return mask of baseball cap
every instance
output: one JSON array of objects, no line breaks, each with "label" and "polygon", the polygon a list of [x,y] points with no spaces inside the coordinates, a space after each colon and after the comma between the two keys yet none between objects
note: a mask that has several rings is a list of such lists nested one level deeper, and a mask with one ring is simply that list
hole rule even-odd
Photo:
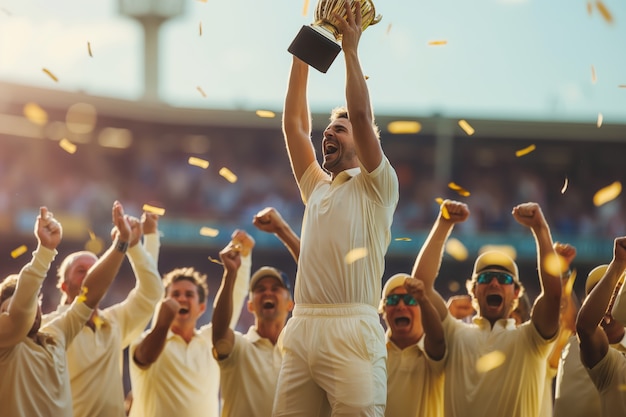
[{"label": "baseball cap", "polygon": [[472,275],[475,276],[483,271],[491,269],[503,270],[511,274],[516,282],[519,283],[519,272],[518,267],[514,260],[503,252],[497,251],[487,251],[482,254],[476,259]]},{"label": "baseball cap", "polygon": [[411,276],[405,273],[399,273],[390,277],[386,282],[383,288],[382,293],[382,298],[381,298],[378,311],[382,314],[384,310],[385,300],[391,291],[398,287],[403,286],[406,278],[411,278]]},{"label": "baseball cap", "polygon": [[289,279],[287,275],[283,272],[273,267],[267,266],[263,266],[256,271],[251,277],[249,287],[249,291],[252,292],[255,286],[260,279],[267,277],[272,277],[276,279],[281,283],[283,287],[289,291],[291,291],[291,287]]},{"label": "baseball cap", "polygon": [[597,284],[600,280],[605,274],[608,268],[608,264],[604,264],[596,267],[590,271],[587,277],[585,284],[585,294],[588,295]]}]

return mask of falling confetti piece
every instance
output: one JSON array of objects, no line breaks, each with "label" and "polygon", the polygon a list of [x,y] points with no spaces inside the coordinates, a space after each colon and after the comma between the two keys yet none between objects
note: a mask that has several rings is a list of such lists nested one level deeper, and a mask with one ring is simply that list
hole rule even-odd
[{"label": "falling confetti piece", "polygon": [[452,256],[456,260],[462,262],[468,258],[468,249],[464,246],[462,242],[455,238],[450,238],[446,243],[445,250],[448,254]]},{"label": "falling confetti piece", "polygon": [[596,192],[593,198],[594,205],[598,207],[604,204],[613,200],[619,196],[622,190],[622,186],[621,182],[617,181],[601,189]]},{"label": "falling confetti piece", "polygon": [[563,257],[556,253],[549,253],[544,257],[543,264],[543,269],[551,275],[556,276],[560,276],[562,273],[567,271],[569,267],[567,260]]},{"label": "falling confetti piece", "polygon": [[574,268],[571,273],[566,283],[563,287],[563,292],[566,297],[570,297],[572,293],[575,280],[577,275],[577,272]]},{"label": "falling confetti piece", "polygon": [[224,265],[221,261],[210,256],[207,258],[212,262],[220,265]]},{"label": "falling confetti piece", "polygon": [[22,255],[27,251],[27,247],[26,245],[22,245],[12,251],[11,252],[11,256],[13,259],[17,258]]},{"label": "falling confetti piece", "polygon": [[434,40],[428,42],[428,46],[442,46],[447,45],[447,40]]},{"label": "falling confetti piece", "polygon": [[444,200],[440,197],[436,197],[438,198],[435,198],[435,200],[439,206],[440,205],[442,204]]},{"label": "falling confetti piece", "polygon": [[76,302],[78,303],[82,303],[86,301],[86,295],[88,292],[88,288],[84,286],[83,286],[81,290],[81,294],[76,298]]},{"label": "falling confetti piece", "polygon": [[532,152],[536,149],[536,146],[534,144],[520,150],[517,150],[515,154],[516,154],[517,157],[521,157],[526,155]]},{"label": "falling confetti piece", "polygon": [[237,176],[231,171],[228,168],[224,167],[220,169],[219,174],[231,183],[235,183],[237,180]]},{"label": "falling confetti piece", "polygon": [[96,235],[92,230],[88,230],[88,234],[89,234],[91,240],[92,240],[96,239]]},{"label": "falling confetti piece", "polygon": [[443,218],[448,220],[450,219],[450,215],[447,208],[445,204],[442,204],[441,207],[442,216]]},{"label": "falling confetti piece", "polygon": [[466,120],[462,119],[458,121],[458,124],[464,131],[468,136],[472,136],[475,132],[474,128],[466,121]]},{"label": "falling confetti piece", "polygon": [[97,237],[94,234],[93,236],[89,235],[91,236],[90,240],[86,242],[84,248],[88,251],[98,255],[103,252],[104,248],[104,242],[101,238]]},{"label": "falling confetti piece", "polygon": [[302,16],[306,16],[308,11],[309,5],[309,0],[305,0],[303,6],[302,12]]},{"label": "falling confetti piece", "polygon": [[23,112],[26,118],[31,122],[38,125],[43,126],[48,122],[48,115],[46,111],[36,103],[30,102],[24,105]]},{"label": "falling confetti piece", "polygon": [[87,42],[89,56],[92,57],[93,57],[92,51],[91,47],[90,42]]},{"label": "falling confetti piece", "polygon": [[407,237],[398,237],[400,238],[396,238],[393,240],[398,241],[412,241],[412,239]]},{"label": "falling confetti piece", "polygon": [[455,191],[460,195],[464,197],[466,197],[470,196],[470,192],[453,182],[450,182],[448,185],[449,188]]},{"label": "falling confetti piece", "polygon": [[68,153],[70,154],[74,154],[77,150],[77,145],[74,144],[67,139],[65,138],[64,138],[59,141],[59,146]]},{"label": "falling confetti piece", "polygon": [[564,194],[566,191],[568,187],[568,179],[566,176],[564,184],[561,190],[561,194]]},{"label": "falling confetti piece", "polygon": [[202,227],[199,232],[201,236],[214,237],[218,236],[219,232],[219,230],[213,228],[207,227]]},{"label": "falling confetti piece", "polygon": [[596,0],[596,6],[598,10],[604,19],[607,23],[612,24],[613,22],[613,18],[611,13],[601,0]]},{"label": "falling confetti piece", "polygon": [[263,118],[275,118],[276,114],[274,112],[267,110],[257,110],[256,113],[257,116]]},{"label": "falling confetti piece", "polygon": [[602,113],[599,113],[597,119],[597,126],[599,129],[602,125],[603,121],[603,117]]},{"label": "falling confetti piece", "polygon": [[476,370],[481,373],[485,373],[496,368],[500,366],[505,362],[506,358],[504,353],[496,350],[485,355],[478,359],[476,363]]},{"label": "falling confetti piece", "polygon": [[189,157],[188,160],[188,164],[190,165],[199,167],[204,169],[208,168],[210,162],[203,159],[195,157]]},{"label": "falling confetti piece", "polygon": [[53,81],[58,82],[58,79],[52,72],[45,68],[43,68],[42,71],[48,75]]},{"label": "falling confetti piece", "polygon": [[365,258],[368,254],[367,248],[363,247],[359,248],[357,248],[353,249],[347,253],[344,259],[346,264],[351,264],[360,259],[361,259]]},{"label": "falling confetti piece", "polygon": [[390,24],[388,25],[386,31],[386,33],[388,36],[392,28],[392,23],[388,23]]},{"label": "falling confetti piece", "polygon": [[165,215],[165,209],[147,204],[144,204],[142,208],[143,211],[161,216]]},{"label": "falling confetti piece", "polygon": [[595,69],[594,65],[591,65],[591,72],[592,84],[596,84],[597,80],[596,70]]},{"label": "falling confetti piece", "polygon": [[619,87],[617,88],[626,88],[626,84],[621,84],[617,86]]},{"label": "falling confetti piece", "polygon": [[589,0],[587,3],[587,11],[588,15],[592,16],[591,15],[593,10],[593,6],[591,2]]},{"label": "falling confetti piece", "polygon": [[202,36],[202,22],[199,22],[199,36]]},{"label": "falling confetti piece", "polygon": [[387,130],[392,134],[415,134],[420,132],[422,128],[422,124],[417,121],[398,120],[390,122],[387,126]]},{"label": "falling confetti piece", "polygon": [[460,283],[457,281],[452,281],[448,283],[448,288],[450,292],[455,293],[459,291],[461,287]]},{"label": "falling confetti piece", "polygon": [[199,91],[203,98],[206,98],[207,96],[206,94],[200,86],[197,86],[197,90]]}]

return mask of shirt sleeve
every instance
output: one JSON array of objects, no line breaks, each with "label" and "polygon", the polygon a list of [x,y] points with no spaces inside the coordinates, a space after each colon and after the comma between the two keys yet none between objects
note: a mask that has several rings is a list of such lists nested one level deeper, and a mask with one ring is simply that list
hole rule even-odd
[{"label": "shirt sleeve", "polygon": [[321,181],[325,181],[330,183],[330,177],[319,165],[318,161],[313,161],[306,170],[302,176],[298,184],[300,191],[302,200],[305,205],[316,187]]},{"label": "shirt sleeve", "polygon": [[249,284],[251,273],[251,252],[246,256],[241,256],[241,264],[238,270],[233,289],[233,311],[229,328],[235,328],[239,320],[244,303],[249,291]]},{"label": "shirt sleeve", "polygon": [[37,313],[38,305],[38,294],[51,263],[58,252],[41,246],[34,251],[31,262],[24,266],[20,272],[16,288],[11,300],[7,311],[0,314],[0,347],[8,347],[13,346],[21,341],[28,333],[32,327]]},{"label": "shirt sleeve", "polygon": [[397,205],[399,198],[399,182],[395,171],[386,157],[383,157],[380,164],[376,169],[369,173],[361,166],[361,173],[358,177],[358,181],[362,182],[367,194],[371,200],[384,207],[388,207]]}]

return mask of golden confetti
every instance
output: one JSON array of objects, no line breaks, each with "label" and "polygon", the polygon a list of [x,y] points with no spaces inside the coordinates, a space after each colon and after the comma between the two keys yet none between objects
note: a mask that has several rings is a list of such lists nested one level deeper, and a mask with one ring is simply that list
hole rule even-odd
[{"label": "golden confetti", "polygon": [[202,36],[202,22],[199,22],[199,36]]},{"label": "golden confetti", "polygon": [[351,264],[358,260],[365,258],[368,254],[367,248],[363,247],[359,248],[356,248],[349,251],[346,255],[344,259],[345,263],[347,264]]},{"label": "golden confetti", "polygon": [[536,146],[533,144],[523,149],[519,150],[516,151],[516,157],[521,157],[526,155],[532,152],[536,149]]},{"label": "golden confetti", "polygon": [[435,197],[435,202],[439,205],[441,205],[443,202],[444,201],[443,198],[439,197],[437,197],[436,199]]},{"label": "golden confetti", "polygon": [[152,213],[157,215],[162,216],[165,214],[165,209],[147,204],[144,204],[142,208],[143,211],[148,213]]},{"label": "golden confetti", "polygon": [[221,265],[225,265],[221,261],[210,256],[208,258],[211,262]]},{"label": "golden confetti", "polygon": [[561,194],[564,194],[566,191],[568,187],[568,179],[566,176],[564,184],[561,190]]},{"label": "golden confetti", "polygon": [[188,164],[190,165],[199,167],[204,169],[208,168],[210,162],[203,159],[195,157],[189,157],[188,160]]},{"label": "golden confetti", "polygon": [[23,112],[24,116],[31,122],[38,125],[43,126],[48,122],[48,117],[47,112],[36,103],[29,102],[24,105]]},{"label": "golden confetti", "polygon": [[594,195],[593,200],[594,205],[598,207],[604,204],[613,200],[619,196],[622,190],[622,186],[621,182],[617,181],[597,191]]},{"label": "golden confetti", "polygon": [[261,118],[275,118],[276,114],[274,112],[267,110],[257,110],[256,113],[257,116]]},{"label": "golden confetti", "polygon": [[309,0],[305,0],[303,6],[302,12],[302,16],[306,16],[309,6]]},{"label": "golden confetti", "polygon": [[595,69],[594,65],[591,65],[591,70],[592,84],[596,84],[597,80],[596,70]]},{"label": "golden confetti", "polygon": [[88,292],[88,288],[84,286],[83,286],[81,290],[81,294],[77,297],[76,302],[78,303],[82,303],[86,301],[86,295]]},{"label": "golden confetti", "polygon": [[619,87],[617,88],[626,88],[626,84],[621,84],[617,86]]},{"label": "golden confetti", "polygon": [[237,176],[231,171],[228,168],[224,167],[220,169],[219,174],[231,183],[235,183],[237,180]]},{"label": "golden confetti", "polygon": [[591,2],[589,0],[587,3],[587,11],[588,15],[591,15],[593,10],[593,6]]},{"label": "golden confetti", "polygon": [[412,239],[407,237],[398,237],[400,238],[396,238],[393,240],[398,241],[412,241]]},{"label": "golden confetti", "polygon": [[392,23],[388,23],[390,24],[388,25],[386,31],[386,33],[388,36],[391,31],[392,27]]},{"label": "golden confetti", "polygon": [[48,75],[53,81],[58,82],[58,79],[52,72],[45,68],[43,68],[42,71]]},{"label": "golden confetti", "polygon": [[97,255],[98,255],[103,252],[104,248],[104,241],[100,238],[93,235],[90,240],[85,243],[84,249]]},{"label": "golden confetti", "polygon": [[92,230],[88,230],[88,234],[89,234],[91,240],[92,240],[96,239],[96,235]]},{"label": "golden confetti", "polygon": [[500,366],[505,362],[506,358],[504,353],[496,350],[485,355],[478,359],[476,366],[476,370],[481,373],[485,373],[494,369]]},{"label": "golden confetti", "polygon": [[472,136],[475,132],[474,128],[466,121],[466,120],[462,119],[458,121],[458,124],[464,131],[468,136]]},{"label": "golden confetti", "polygon": [[598,113],[597,122],[596,124],[599,129],[602,125],[603,121],[603,117],[602,113]]},{"label": "golden confetti", "polygon": [[196,87],[198,91],[199,91],[203,98],[206,98],[207,96],[206,94],[200,86],[198,86]]},{"label": "golden confetti", "polygon": [[448,220],[450,219],[450,215],[447,208],[445,204],[442,204],[441,207],[442,216],[443,218]]},{"label": "golden confetti", "polygon": [[201,236],[214,237],[218,236],[219,232],[219,230],[213,228],[207,227],[202,227],[199,232]]},{"label": "golden confetti", "polygon": [[460,195],[464,197],[466,197],[470,196],[470,192],[453,182],[450,182],[448,185],[449,188],[455,191]]},{"label": "golden confetti", "polygon": [[611,13],[601,0],[596,0],[596,6],[598,10],[604,19],[607,23],[612,24],[613,22],[613,18]]},{"label": "golden confetti", "polygon": [[428,46],[440,46],[447,45],[447,40],[434,40],[428,42]]},{"label": "golden confetti", "polygon": [[22,255],[27,251],[27,247],[26,245],[22,245],[11,251],[11,256],[13,259],[17,258]]},{"label": "golden confetti", "polygon": [[450,292],[455,293],[459,291],[461,287],[460,283],[457,281],[450,281],[448,285],[448,288]]},{"label": "golden confetti", "polygon": [[468,259],[468,249],[464,246],[462,242],[455,238],[451,238],[446,242],[445,251],[456,260],[462,262]]},{"label": "golden confetti", "polygon": [[571,273],[567,281],[563,287],[563,290],[565,297],[570,297],[572,293],[575,280],[577,275],[577,272],[574,268]]},{"label": "golden confetti", "polygon": [[89,56],[92,57],[93,57],[92,51],[90,43],[91,42],[87,42],[88,52]]},{"label": "golden confetti", "polygon": [[98,330],[101,328],[104,323],[104,320],[98,316],[97,315],[93,317],[93,322],[95,326]]},{"label": "golden confetti", "polygon": [[74,144],[67,139],[65,138],[64,138],[59,141],[59,146],[68,153],[70,154],[74,154],[77,150],[77,145]]},{"label": "golden confetti", "polygon": [[392,134],[415,134],[420,132],[422,128],[422,124],[417,121],[410,121],[399,120],[388,123],[387,128],[388,132]]},{"label": "golden confetti", "polygon": [[543,262],[543,269],[551,275],[556,276],[561,276],[562,273],[568,271],[569,265],[566,259],[558,254],[553,252],[545,256]]}]

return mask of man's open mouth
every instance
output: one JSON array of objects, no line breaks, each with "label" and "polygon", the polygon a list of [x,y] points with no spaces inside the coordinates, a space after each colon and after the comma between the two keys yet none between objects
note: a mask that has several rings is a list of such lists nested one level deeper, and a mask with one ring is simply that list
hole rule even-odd
[{"label": "man's open mouth", "polygon": [[503,300],[502,296],[495,294],[491,294],[486,297],[487,305],[489,306],[496,307],[501,305],[503,301]]}]

